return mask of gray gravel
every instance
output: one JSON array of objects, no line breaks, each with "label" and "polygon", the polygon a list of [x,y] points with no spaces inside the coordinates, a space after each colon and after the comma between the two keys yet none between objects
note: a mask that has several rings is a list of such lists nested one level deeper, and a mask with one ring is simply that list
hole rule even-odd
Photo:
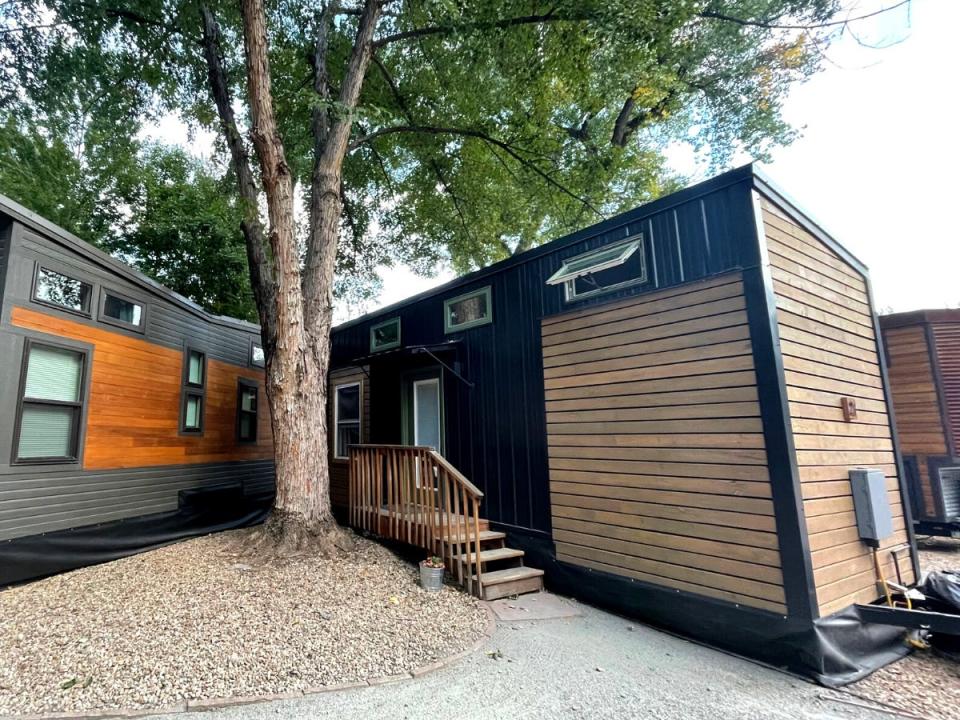
[{"label": "gray gravel", "polygon": [[[568,619],[502,623],[484,648],[453,665],[424,677],[388,685],[327,693],[303,698],[230,708],[206,714],[204,720],[291,720],[303,718],[335,718],[339,720],[386,720],[438,718],[465,720],[531,720],[563,718],[627,720],[633,718],[699,720],[826,720],[832,718],[875,720],[896,716],[863,707],[864,701],[828,690],[781,673],[660,632],[587,606],[581,606],[582,616]],[[184,720],[184,716],[170,715],[163,720]]]},{"label": "gray gravel", "polygon": [[[960,720],[960,664],[939,654],[934,650],[916,652],[900,661],[884,668],[848,689],[863,697],[883,702],[920,716],[940,720]],[[946,538],[919,538],[918,543],[922,574],[935,570],[960,570],[960,541]]]},{"label": "gray gravel", "polygon": [[280,567],[252,568],[222,554],[233,533],[221,533],[94,567],[82,569],[0,593],[0,714],[166,706],[185,699],[273,694],[406,672],[469,647],[485,630],[488,616],[478,601],[451,587],[433,595],[420,590],[415,569],[375,543],[359,539],[357,553],[336,560],[302,559]]}]

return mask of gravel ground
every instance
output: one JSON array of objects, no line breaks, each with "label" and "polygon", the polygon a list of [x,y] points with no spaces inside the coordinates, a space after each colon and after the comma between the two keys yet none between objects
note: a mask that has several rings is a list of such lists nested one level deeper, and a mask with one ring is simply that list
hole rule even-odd
[{"label": "gravel ground", "polygon": [[[499,623],[494,635],[481,650],[436,673],[400,683],[320,694],[303,698],[229,708],[205,714],[204,720],[423,720],[429,718],[468,720],[668,720],[901,720],[866,703],[748,661],[658,631],[585,605],[579,605],[582,615],[574,618]],[[169,715],[162,720],[184,720],[183,716]]]},{"label": "gravel ground", "polygon": [[221,533],[54,577],[0,593],[0,714],[164,706],[180,700],[273,694],[406,672],[469,647],[485,630],[488,617],[478,601],[451,587],[433,595],[419,589],[416,569],[376,543],[358,539],[358,553],[335,560],[300,559],[280,567],[250,568],[222,554],[233,533]]},{"label": "gravel ground", "polygon": [[[882,669],[848,689],[862,697],[885,703],[921,717],[942,720],[960,720],[960,664],[934,650],[916,652],[900,661]],[[960,541],[946,538],[919,538],[918,543],[922,573],[934,570],[960,570]]]}]

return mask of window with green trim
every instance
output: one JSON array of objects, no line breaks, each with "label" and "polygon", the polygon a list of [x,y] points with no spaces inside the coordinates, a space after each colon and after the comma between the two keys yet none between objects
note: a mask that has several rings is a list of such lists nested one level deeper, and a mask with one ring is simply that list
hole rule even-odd
[{"label": "window with green trim", "polygon": [[399,316],[374,325],[370,329],[370,351],[375,352],[395,348],[401,346],[401,322]]},{"label": "window with green trim", "polygon": [[491,287],[487,286],[478,290],[444,301],[444,316],[445,332],[449,333],[487,324],[492,322]]}]

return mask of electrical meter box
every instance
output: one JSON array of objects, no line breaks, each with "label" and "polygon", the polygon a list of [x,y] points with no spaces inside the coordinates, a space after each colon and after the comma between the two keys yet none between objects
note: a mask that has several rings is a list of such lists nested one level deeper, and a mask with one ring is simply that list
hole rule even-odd
[{"label": "electrical meter box", "polygon": [[882,470],[859,468],[850,470],[849,474],[851,483],[857,524],[860,538],[870,545],[877,547],[881,541],[892,535],[893,531],[892,514],[886,489],[886,479]]}]

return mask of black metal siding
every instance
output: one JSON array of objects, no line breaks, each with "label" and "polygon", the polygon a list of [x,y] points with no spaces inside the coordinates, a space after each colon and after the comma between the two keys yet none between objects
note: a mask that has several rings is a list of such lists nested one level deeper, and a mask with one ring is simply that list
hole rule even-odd
[{"label": "black metal siding", "polygon": [[[544,316],[689,282],[755,262],[751,197],[752,173],[736,170],[711,181],[609,220],[463,278],[438,289],[334,329],[332,341],[333,367],[347,366],[369,353],[369,328],[374,323],[397,315],[401,316],[403,346],[439,344],[451,340],[460,340],[453,357],[472,388],[446,372],[444,386],[446,409],[446,457],[485,492],[483,513],[495,522],[541,532],[550,532],[548,468],[540,323]],[[649,282],[571,304],[564,301],[562,288],[544,284],[566,258],[640,232],[644,233]],[[443,300],[489,285],[492,290],[493,323],[446,335],[443,324]],[[397,381],[384,374],[378,384],[376,359],[372,364],[372,442],[399,442],[399,397],[387,387]],[[397,362],[386,355],[379,366]]]}]

